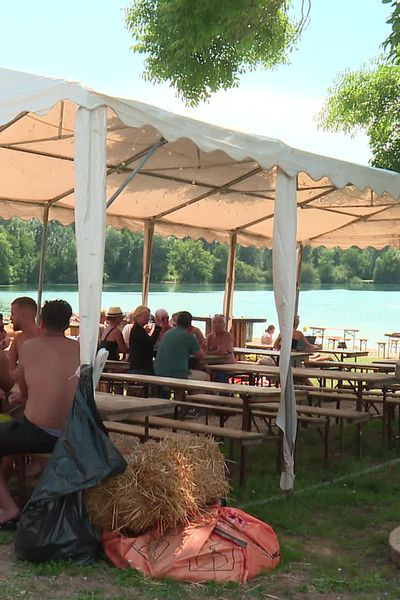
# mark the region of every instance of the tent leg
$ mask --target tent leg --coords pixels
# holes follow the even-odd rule
[[[223,310],[227,325],[229,330],[233,314],[233,299],[235,279],[236,260],[237,250],[237,233],[230,233],[229,240],[229,250],[227,267],[224,300]]]
[[[80,337],[80,357],[82,365],[93,364],[97,350],[104,265],[104,256],[106,213],[106,157],[107,110],[104,105],[91,110],[81,107],[76,113],[75,136],[75,155],[74,159],[75,173],[75,231],[76,237],[79,295]]]
[[[41,311],[42,297],[44,282],[45,266],[47,245],[48,231],[48,224],[50,207],[50,203],[48,203],[45,208],[43,218],[43,224],[41,244],[40,260],[39,273],[38,288],[37,299],[37,307],[36,322],[39,323],[40,315]]]
[[[144,234],[143,257],[142,284],[142,305],[147,306],[148,302],[150,283],[151,266],[152,252],[154,233],[154,221],[146,221],[144,225]]]
[[[297,315],[298,313],[299,297],[301,286],[301,275],[303,258],[303,254],[304,248],[302,243],[300,242],[297,247],[297,265],[296,286],[296,290],[295,307],[294,314]]]
[[[278,168],[276,190],[274,214],[273,245],[273,275],[275,302],[278,314],[282,342],[279,365],[281,390],[281,400],[276,423],[283,432],[283,447],[284,469],[281,476],[280,489],[288,490],[292,489],[294,481],[294,453],[297,423],[296,405],[292,372],[290,359],[296,294],[296,243],[297,223],[296,178],[288,176],[282,169]]]

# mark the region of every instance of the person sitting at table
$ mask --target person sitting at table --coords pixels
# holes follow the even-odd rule
[[[106,326],[102,332],[99,347],[106,349],[109,353],[108,359],[116,361],[120,360],[120,354],[126,355],[128,353],[129,349],[124,340],[119,326],[123,319],[123,313],[120,307],[110,307],[107,312],[105,324]]]
[[[156,343],[156,348],[158,347],[165,333],[172,328],[169,322],[169,316],[168,311],[162,308],[156,310],[154,314],[156,326],[157,324],[161,329],[158,336]]]
[[[212,329],[211,333],[207,337],[207,354],[217,355],[221,357],[221,362],[226,363],[234,363],[235,361],[233,341],[231,334],[226,329],[226,321],[224,315],[220,314],[215,314],[212,319],[211,323]]]
[[[207,351],[207,341],[203,334],[199,328],[192,325],[191,325],[189,329],[188,328],[189,333],[191,333],[195,336],[202,351],[205,352]],[[169,323],[171,327],[175,327],[177,322],[177,318],[179,314],[179,312],[173,314],[171,318]]]
[[[264,332],[261,338],[261,343],[269,346],[273,345],[273,335],[275,331],[275,326],[271,324],[268,327]]]
[[[153,363],[156,342],[161,331],[161,327],[156,324],[150,334],[146,331],[145,327],[148,323],[150,318],[150,309],[146,306],[140,305],[131,313],[131,318],[133,322],[130,335],[129,344],[129,360],[131,373],[154,374]]]
[[[0,349],[3,350],[7,349],[10,344],[10,338],[4,327],[5,324],[3,318],[3,314],[0,313]]]
[[[35,452],[48,453],[52,451],[67,421],[74,399],[78,382],[77,371],[79,364],[79,345],[77,341],[65,337],[65,330],[68,328],[72,310],[69,304],[61,299],[45,303],[42,310],[40,328],[41,336],[26,341],[21,348],[16,376],[20,392],[10,395],[10,405],[23,405],[23,416],[7,423],[0,423],[0,456],[5,457],[15,454]],[[0,527],[14,522],[19,518],[20,510],[9,492],[4,473],[0,470]]]
[[[129,347],[129,341],[132,328],[135,322],[133,317],[134,311],[132,311],[128,313],[127,317],[127,321],[125,325],[123,326],[122,331],[122,335],[126,345]]]
[[[312,344],[308,341],[302,332],[298,330],[299,325],[300,321],[300,318],[297,314],[294,319],[291,348],[292,351],[297,351],[300,344],[306,351],[315,352],[319,350],[320,346]],[[279,350],[281,349],[281,335],[280,332],[274,343],[274,349]]]
[[[10,318],[15,332],[19,331],[22,332],[15,336],[8,352],[8,356],[10,363],[10,367],[12,372],[16,369],[19,361],[19,354],[24,343],[28,340],[39,336],[40,331],[36,324],[37,303],[32,298],[26,297],[17,297],[11,304],[11,314]]]
[[[190,371],[189,364],[190,357],[201,358],[205,356],[201,350],[198,341],[191,331],[192,315],[186,311],[181,311],[176,318],[176,327],[165,333],[160,343],[155,361],[154,368],[155,374],[159,376],[188,379],[189,378],[197,379],[196,374]],[[203,373],[201,379],[206,379],[207,374]]]

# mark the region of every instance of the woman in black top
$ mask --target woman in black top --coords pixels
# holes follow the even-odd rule
[[[106,326],[102,332],[99,347],[106,349],[109,353],[108,359],[117,361],[120,360],[120,354],[124,355],[129,351],[123,339],[119,326],[123,319],[123,314],[120,307],[110,307],[106,316]]]
[[[154,348],[161,330],[160,326],[156,324],[150,336],[144,327],[149,322],[150,316],[150,311],[148,307],[144,306],[138,306],[132,314],[132,319],[134,322],[130,335],[129,342],[129,354],[130,372],[135,373],[150,374],[154,374],[153,368]]]

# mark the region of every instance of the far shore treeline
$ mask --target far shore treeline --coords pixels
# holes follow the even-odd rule
[[[384,284],[400,284],[400,250],[391,247],[380,251],[370,248],[363,250],[353,247],[347,250],[305,247],[303,257],[302,284],[356,284],[366,280]],[[214,283],[223,283],[225,279],[228,250],[227,245],[187,239],[163,238],[156,234],[154,238],[151,282]],[[0,285],[37,283],[38,277],[42,229],[41,223],[36,220],[25,222],[13,217],[10,221],[0,220]],[[143,233],[107,228],[106,236],[104,278],[109,283],[133,283],[141,281],[143,242]],[[49,222],[45,279],[46,283],[59,284],[72,284],[77,282],[75,237],[73,226],[63,226],[56,221]],[[237,283],[272,283],[272,250],[264,248],[238,247],[236,278]]]

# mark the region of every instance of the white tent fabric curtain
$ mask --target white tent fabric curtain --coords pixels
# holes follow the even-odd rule
[[[103,276],[106,215],[106,107],[99,107],[93,110],[79,108],[76,115],[75,134],[75,213],[79,298],[80,334],[80,352],[81,364],[93,364],[98,344],[99,322]]]
[[[296,292],[296,239],[297,223],[296,200],[296,178],[290,177],[279,168],[277,176],[277,180],[273,242],[273,275],[275,302],[277,310],[282,343],[279,362],[281,389],[281,400],[277,420],[277,424],[283,433],[283,471],[281,475],[280,485],[283,490],[289,490],[293,488],[294,478],[294,450],[297,424],[296,405],[293,380],[291,368],[291,349]]]

